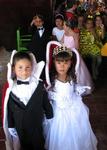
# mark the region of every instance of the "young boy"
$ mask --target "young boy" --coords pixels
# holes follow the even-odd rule
[[[45,92],[44,86],[42,82],[39,78],[41,73],[44,66],[44,62],[36,63],[34,55],[23,52],[18,52],[14,51],[11,58],[10,62],[8,65],[8,83],[9,85],[5,93],[4,100],[2,101],[3,107],[3,126],[4,132],[6,136],[6,150],[20,150],[20,148],[24,150],[44,150],[44,140],[43,133],[42,124],[44,113],[46,114],[46,118],[49,119],[53,117],[53,113],[52,108],[49,102],[46,91]]]
[[[41,60],[45,61],[46,59],[46,55],[45,57],[46,53],[46,46],[50,39],[50,33],[49,31],[45,29],[44,24],[44,19],[42,15],[38,14],[35,16],[34,16],[32,21],[30,25],[31,27],[30,26],[30,31],[32,34],[32,38],[31,42],[28,47],[29,50],[36,56],[37,62],[41,61]]]

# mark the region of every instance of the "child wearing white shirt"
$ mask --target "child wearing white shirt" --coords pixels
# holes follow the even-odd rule
[[[55,23],[56,27],[53,28],[52,33],[53,39],[59,41],[60,42],[64,34],[63,23],[64,23],[64,19],[63,15],[59,14],[58,13],[55,17]]]
[[[44,139],[43,135],[42,122],[45,114],[47,119],[51,119],[53,117],[53,113],[52,108],[48,99],[46,91],[45,91],[43,83],[39,78],[44,66],[44,62],[42,61],[37,64],[35,58],[32,54],[24,52],[18,52],[14,51],[12,54],[11,60],[9,64],[8,65],[8,82],[9,86],[6,90],[6,92],[3,103],[3,126],[4,132],[6,136],[6,150],[20,150],[20,148],[24,150],[28,150],[30,149],[34,150],[37,149],[44,150]]]

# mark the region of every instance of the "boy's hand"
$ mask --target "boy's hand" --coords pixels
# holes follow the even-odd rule
[[[15,137],[19,137],[18,136],[17,132],[15,128],[8,128],[9,132],[11,135],[11,136]]]
[[[33,25],[35,20],[33,19],[30,24],[31,27]]]

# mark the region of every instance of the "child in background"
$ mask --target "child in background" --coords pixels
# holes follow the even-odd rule
[[[79,50],[81,54],[84,59],[87,66],[89,70],[92,75],[92,78],[95,80],[97,80],[99,73],[99,68],[101,64],[101,53],[102,43],[97,34],[95,30],[93,19],[93,17],[92,16],[88,16],[85,21],[85,27],[84,29],[80,31],[80,46]]]
[[[35,58],[32,54],[23,52],[19,52],[13,51],[10,63],[8,63],[8,88],[4,90],[6,91],[2,102],[3,106],[2,105],[3,115],[3,126],[4,132],[6,136],[6,150],[21,150],[19,149],[28,150],[44,150],[44,139],[42,125],[42,121],[44,117],[44,113],[46,114],[46,118],[49,119],[53,117],[53,113],[52,108],[49,102],[46,91],[45,91],[43,83],[39,78],[44,66],[44,62],[42,60],[41,62],[37,64]]]
[[[97,13],[94,18],[95,29],[97,34],[98,35],[100,40],[103,41],[105,34],[105,28],[103,22],[103,20],[100,13]]]
[[[69,20],[65,21],[64,26],[64,32],[65,30],[64,35],[61,41],[63,43],[64,43],[65,46],[69,48],[74,48],[79,49],[79,32],[75,32],[75,30],[77,27],[77,21],[73,19],[71,20]]]
[[[30,25],[31,26],[30,29],[32,31],[30,31],[32,34],[32,38],[31,42],[28,47],[29,51],[30,51],[35,55],[37,62],[41,61],[41,60],[45,61],[46,59],[46,55],[45,57],[46,51],[46,45],[47,43],[50,39],[50,33],[44,26],[44,19],[42,15],[38,14],[35,16],[34,16],[32,21]]]
[[[65,31],[64,35],[62,39],[62,44],[68,48],[70,48],[72,51],[75,47],[75,51],[79,54],[78,55],[80,61],[78,69],[76,73],[77,79],[77,83],[81,84],[79,85],[84,85],[92,87],[91,88],[91,90],[88,90],[87,88],[87,94],[90,94],[93,90],[93,84],[90,73],[89,72],[80,54],[79,53],[78,48],[79,50],[79,33],[74,32],[74,30],[77,26],[77,21],[75,20],[69,20],[65,22],[64,25],[64,31]]]
[[[69,49],[65,47],[54,45],[52,60],[52,64],[49,73],[47,77],[47,81],[51,80],[50,81],[52,86],[48,89],[48,95],[52,102],[54,113],[54,117],[52,121],[50,122],[48,130],[46,137],[46,145],[45,145],[47,150],[97,150],[97,140],[92,130],[89,120],[89,113],[88,109],[84,103],[82,101],[81,93],[82,95],[88,87],[84,86],[80,86],[76,83],[76,79],[74,65],[75,67],[75,61],[73,52]],[[47,57],[47,62],[46,66],[47,68],[50,64],[49,65],[50,59],[49,61]],[[47,49],[47,53],[51,53],[49,49]]]
[[[55,23],[56,27],[53,28],[52,32],[53,40],[59,41],[60,42],[64,34],[63,23],[64,25],[64,19],[63,15],[59,14],[58,13],[55,17]]]
[[[81,14],[80,15],[79,14],[77,18],[78,22],[78,29],[80,30],[84,28],[84,16],[85,15]]]

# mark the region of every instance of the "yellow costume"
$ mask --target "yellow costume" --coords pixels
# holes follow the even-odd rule
[[[102,43],[96,39],[92,33],[85,29],[84,29],[80,31],[80,53],[84,56],[90,55],[95,56],[97,56],[101,54],[101,51],[100,50],[102,46]]]

